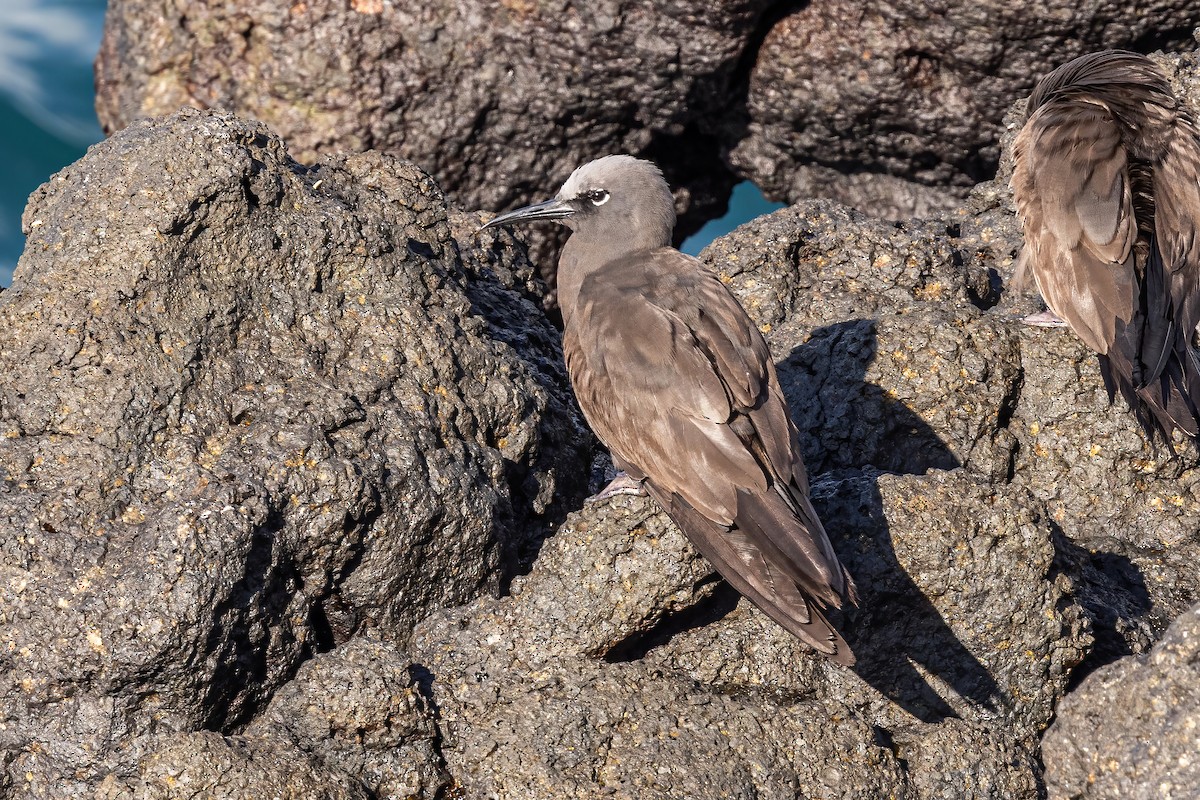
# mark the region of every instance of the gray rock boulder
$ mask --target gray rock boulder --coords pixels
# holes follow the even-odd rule
[[[182,9],[149,0],[115,0],[108,9],[104,41],[97,61],[98,115],[109,133],[141,116],[170,113],[182,105],[225,109],[261,120],[286,139],[299,161],[312,162],[327,152],[377,149],[411,160],[431,173],[461,207],[499,210],[545,198],[580,164],[609,152],[631,152],[657,158],[674,180],[685,225],[693,229],[722,210],[735,177],[721,161],[716,141],[698,131],[727,112],[744,55],[768,0],[714,4],[695,0],[670,4],[608,0],[583,4],[515,2],[402,3],[362,0],[346,4],[317,0],[285,7],[268,0]]]
[[[286,800],[368,800],[372,797],[359,782],[347,775],[328,772],[319,762],[302,752],[258,737],[226,736],[210,731],[166,735],[145,746],[133,775],[121,776],[112,772],[102,780],[93,796],[101,800],[175,800],[200,797],[245,800],[268,797]],[[62,797],[52,783],[38,795],[32,786],[30,796]]]
[[[1016,497],[999,493],[961,471],[920,476],[865,476],[817,486],[814,501],[864,593],[861,608],[844,615],[843,626],[859,655],[857,673],[837,668],[796,641],[747,603],[712,581],[712,572],[675,528],[645,499],[619,499],[582,510],[545,546],[531,574],[515,582],[512,597],[436,613],[417,628],[411,654],[432,676],[431,690],[446,734],[441,753],[468,795],[513,797],[698,796],[779,798],[833,793],[846,797],[936,797],[953,785],[966,797],[1032,797],[1040,784],[1035,745],[1074,664],[1081,660],[1090,642],[1086,621],[1071,598],[1071,578],[1058,569],[1050,528]]]
[[[701,257],[722,272],[767,336],[780,368],[781,381],[802,433],[806,462],[814,472],[869,465],[889,471],[917,473],[977,461],[982,471],[1005,473],[1011,444],[1002,432],[1021,379],[1016,324],[983,311],[995,303],[986,269],[964,266],[957,240],[942,222],[885,223],[824,200],[798,204],[752,221],[708,247]]]
[[[1043,740],[1043,754],[1050,797],[1095,800],[1103,798],[1173,800],[1194,797],[1200,782],[1200,762],[1197,757],[1197,730],[1200,725],[1200,605],[1188,610],[1173,622],[1161,640],[1145,655],[1127,658],[1096,671],[1060,703],[1058,716]]]
[[[1188,0],[1161,0],[1135,8],[1115,1],[1082,6],[1070,2],[946,5],[894,0],[864,9],[845,0],[773,5],[763,0],[727,3],[679,2],[407,2],[311,0],[286,6],[264,1],[179,7],[155,0],[113,0],[96,69],[99,117],[110,133],[140,116],[170,113],[182,105],[226,109],[262,120],[284,136],[304,163],[330,151],[378,149],[410,159],[425,169],[464,207],[500,210],[547,196],[575,166],[608,152],[627,152],[656,159],[677,188],[686,231],[719,214],[735,177],[751,179],[773,196],[793,202],[823,195],[893,218],[948,212],[995,169],[1003,113],[1048,69],[1082,52],[1116,45],[1144,50],[1190,43],[1196,15]],[[537,258],[553,262],[540,235]]]
[[[425,698],[424,674],[414,668],[402,651],[369,637],[359,637],[338,648],[308,660],[242,734],[226,736],[210,731],[141,736],[119,742],[107,759],[112,771],[99,782],[97,796],[114,800],[193,797],[236,798],[278,797],[299,800],[334,798],[432,798],[444,796],[451,782],[443,767],[435,711]],[[33,759],[22,753],[16,764]]]
[[[11,288],[0,296],[0,465],[6,480],[0,487],[0,630],[5,662],[0,690],[14,786],[32,790],[23,776],[86,796],[114,743],[165,733],[234,732],[251,720],[307,659],[369,629],[400,643],[428,610],[496,591],[583,490],[591,457],[590,443],[563,382],[555,333],[527,296],[532,274],[507,240],[461,238],[466,219],[451,220],[440,191],[420,169],[374,154],[350,155],[302,168],[265,127],[222,115],[186,111],[162,121],[133,124],[35,192],[23,220],[29,240]]]
[[[427,699],[427,676],[411,667],[404,652],[369,637],[359,637],[332,651],[317,656],[303,664],[296,676],[275,695],[267,709],[247,727],[247,735],[282,741],[315,758],[333,774],[355,776],[371,797],[435,798],[451,783],[442,763],[436,711]]]

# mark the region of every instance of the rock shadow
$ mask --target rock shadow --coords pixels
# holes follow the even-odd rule
[[[1068,691],[1072,691],[1089,675],[1097,669],[1127,656],[1148,652],[1158,638],[1153,603],[1142,572],[1132,560],[1118,553],[1090,550],[1075,544],[1051,519],[1050,523],[1058,565],[1063,572],[1075,576],[1076,596],[1091,622],[1094,645],[1091,651],[1071,672]]]
[[[908,575],[897,557],[877,480],[880,473],[919,474],[958,467],[960,460],[922,418],[864,378],[877,350],[874,320],[858,319],[817,329],[806,343],[795,348],[779,366],[781,384],[802,435],[802,449],[814,480],[814,501],[837,550],[857,582],[861,599],[859,607],[845,612],[840,627],[859,660],[855,670],[870,685],[921,721],[936,722],[959,714],[921,672],[972,704],[993,710],[1003,701],[1001,689],[984,664],[963,645],[932,603]],[[820,480],[822,472],[834,480]]]

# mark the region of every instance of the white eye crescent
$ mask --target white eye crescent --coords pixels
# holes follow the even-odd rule
[[[610,195],[608,191],[600,189],[589,191],[586,196],[595,206],[602,206],[610,199]]]

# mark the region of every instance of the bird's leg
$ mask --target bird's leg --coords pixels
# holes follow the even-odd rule
[[[615,496],[624,494],[645,496],[646,492],[641,481],[630,476],[625,471],[619,471],[605,488],[585,501],[588,504],[599,502]]]
[[[1047,310],[1042,312],[1024,317],[1021,321],[1025,324],[1038,327],[1064,327],[1068,324],[1051,311]]]

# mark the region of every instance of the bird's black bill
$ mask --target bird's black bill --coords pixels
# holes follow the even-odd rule
[[[570,216],[575,213],[575,209],[567,202],[555,199],[513,210],[497,216],[479,228],[481,230],[497,226],[520,222],[540,220],[559,220]]]

